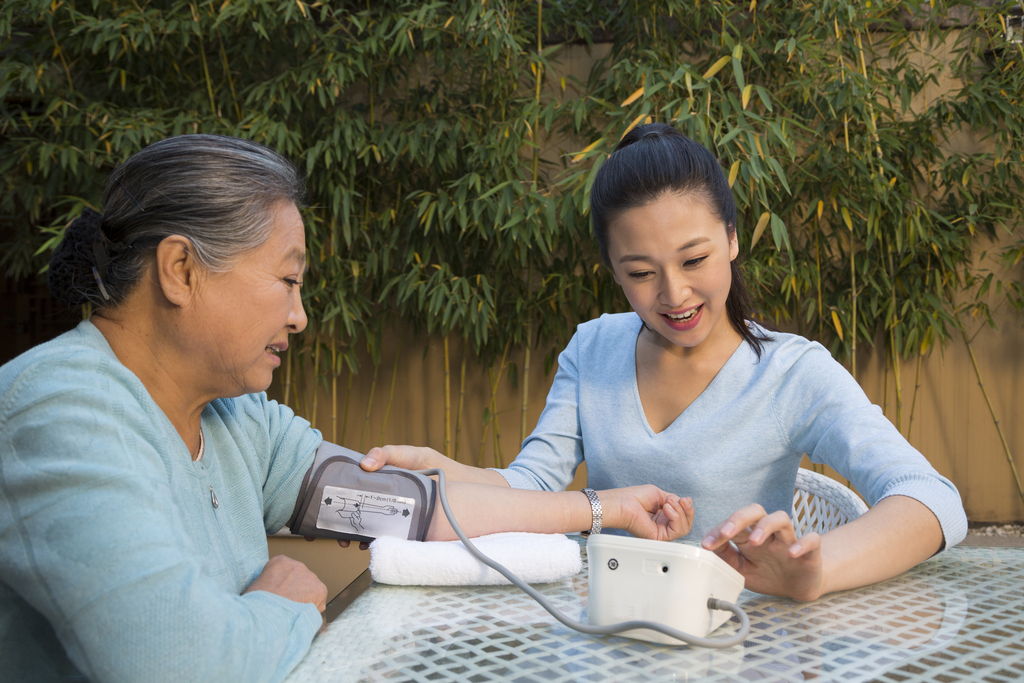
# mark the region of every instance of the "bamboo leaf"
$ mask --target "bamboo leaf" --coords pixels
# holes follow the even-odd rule
[[[620,140],[626,136],[629,132],[643,121],[648,118],[648,114],[645,112],[636,117],[629,125],[625,130],[620,137]]]
[[[641,97],[644,93],[644,87],[642,86],[634,92],[621,103],[620,107],[625,107],[634,102]]]
[[[756,90],[760,99],[765,107],[770,113],[774,110],[772,105],[770,96],[768,92],[764,87],[760,86],[756,86]]]
[[[708,80],[717,74],[725,65],[729,63],[732,58],[731,55],[726,55],[717,60],[702,76],[703,80]]]
[[[792,259],[792,250],[788,234],[788,230],[785,224],[777,214],[772,213],[770,219],[773,237],[777,251],[781,249],[784,243]]]
[[[741,59],[743,53],[742,44],[737,44],[732,54],[733,74],[738,88],[742,91],[746,90],[746,86]]]
[[[834,327],[839,337],[840,341],[844,340],[842,326],[838,315],[836,311],[832,309],[831,316]]]
[[[771,213],[766,211],[767,212],[762,213],[755,227],[751,242],[750,250],[752,251],[763,233],[769,222],[771,217]]]
[[[580,161],[588,153],[594,149],[603,142],[606,138],[602,137],[593,142],[572,158],[573,163]]]
[[[841,208],[841,212],[842,218],[847,228],[852,232],[853,228],[852,219],[848,210],[845,206]]]
[[[740,161],[736,160],[731,166],[728,178],[728,183],[730,188],[733,187],[737,178],[740,167]]]

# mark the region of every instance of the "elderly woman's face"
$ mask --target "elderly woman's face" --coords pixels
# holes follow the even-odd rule
[[[301,301],[300,289],[305,269],[306,257],[303,222],[295,204],[281,201],[274,209],[271,238],[261,246],[243,255],[230,271],[208,275],[208,281],[202,291],[197,323],[207,361],[205,368],[215,391],[224,397],[264,391],[271,385],[273,371],[282,364],[280,356],[288,347],[288,335],[305,329],[307,320]]]

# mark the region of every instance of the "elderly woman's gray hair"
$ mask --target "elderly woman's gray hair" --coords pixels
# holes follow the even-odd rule
[[[156,142],[129,158],[112,172],[104,193],[102,214],[87,209],[68,228],[49,265],[48,284],[53,294],[69,307],[89,303],[99,307],[115,307],[127,297],[142,276],[149,257],[164,238],[181,234],[191,242],[196,260],[202,267],[218,273],[229,269],[238,256],[263,244],[271,237],[273,205],[283,201],[301,204],[304,186],[293,165],[275,151],[252,141],[213,135],[182,135]]]

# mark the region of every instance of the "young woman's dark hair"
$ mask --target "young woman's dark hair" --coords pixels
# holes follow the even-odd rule
[[[609,224],[624,211],[651,203],[668,191],[682,195],[691,194],[701,198],[724,224],[730,237],[736,234],[736,207],[727,179],[717,159],[703,146],[687,137],[667,123],[653,123],[636,127],[625,136],[612,154],[599,169],[591,190],[590,207],[593,228],[603,262],[610,267],[607,236]],[[762,342],[771,339],[752,330],[747,324],[752,312],[752,304],[737,261],[731,261],[731,285],[725,306],[730,324],[754,350],[760,360],[763,350]]]

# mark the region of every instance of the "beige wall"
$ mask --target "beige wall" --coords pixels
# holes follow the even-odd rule
[[[959,488],[970,522],[1016,521],[1024,519],[1024,509],[1000,438],[964,341],[958,334],[944,349],[937,350],[923,361],[919,392],[909,439],[942,474],[950,478]],[[1024,421],[1020,420],[1023,392],[1021,384],[1024,368],[1024,315],[1002,312],[997,315],[999,329],[991,329],[976,321],[967,327],[971,333],[977,333],[972,343],[981,376],[1011,453],[1015,455],[1019,474],[1024,477]],[[858,379],[874,403],[882,404],[884,377],[881,358],[876,354],[865,354],[859,361],[864,369],[858,368]],[[904,397],[903,434],[907,434],[908,412],[913,393],[917,362],[901,363]],[[895,390],[890,369],[887,416],[895,423]]]

